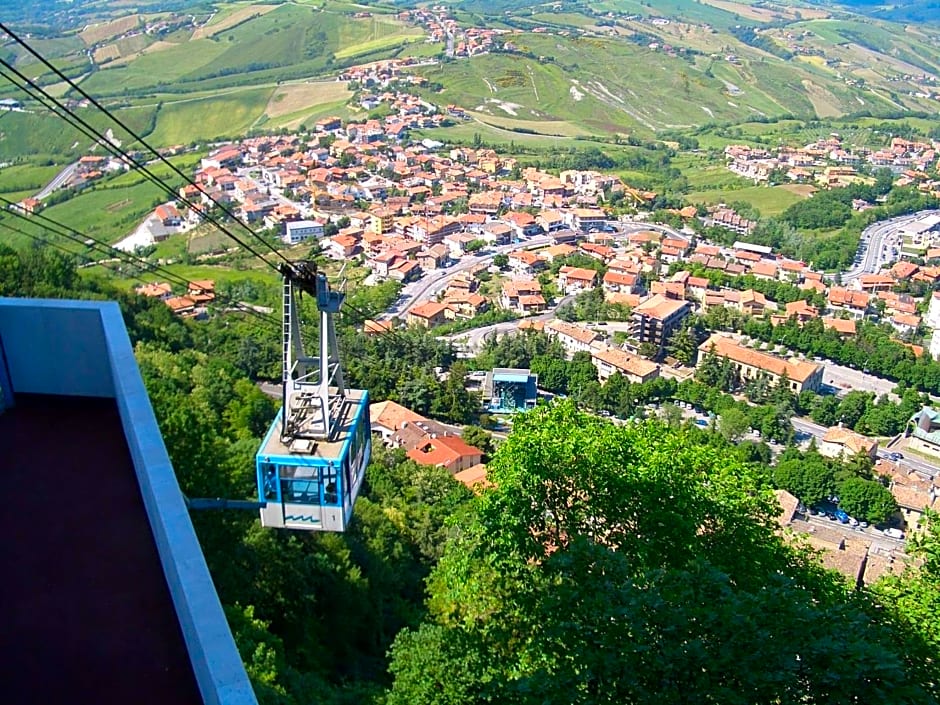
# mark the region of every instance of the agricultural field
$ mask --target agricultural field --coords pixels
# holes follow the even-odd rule
[[[591,143],[568,137],[558,137],[549,135],[521,133],[474,121],[459,123],[455,126],[443,128],[432,128],[415,131],[415,135],[420,139],[426,138],[447,143],[472,144],[477,137],[489,147],[498,148],[500,152],[511,156],[515,155],[514,148],[531,148],[535,149],[550,148],[583,148]]]
[[[303,112],[320,105],[347,101],[352,95],[347,82],[331,81],[329,82],[312,82],[284,85],[276,89],[272,94],[264,111],[270,118],[274,119]]]
[[[439,100],[455,103],[470,111],[519,120],[566,121],[593,133],[636,132],[649,135],[665,130],[689,129],[707,122],[736,123],[750,115],[763,118],[793,114],[806,118],[842,116],[865,108],[886,113],[901,105],[884,91],[865,90],[864,96],[840,79],[835,71],[816,62],[788,62],[722,34],[717,39],[740,53],[736,61],[727,61],[722,57],[689,54],[686,58],[620,39],[582,36],[562,37],[548,33],[524,33],[513,36],[512,43],[518,54],[491,54],[429,68],[423,74],[431,81],[443,85]],[[653,26],[632,20],[637,30],[652,33],[671,31],[675,24]],[[566,19],[564,15],[546,14],[545,19]]]
[[[117,37],[140,27],[143,18],[139,14],[134,14],[105,23],[91,25],[81,31],[78,35],[85,44],[89,47],[108,40],[113,37]]]
[[[257,88],[226,93],[213,97],[164,103],[157,114],[156,125],[147,138],[153,145],[177,145],[203,140],[212,140],[222,138],[236,138],[246,133],[264,113],[273,92],[272,88]]]
[[[584,128],[570,122],[562,120],[553,121],[547,120],[524,120],[470,111],[470,114],[475,121],[505,131],[543,135],[554,137],[586,137],[592,134]]]
[[[763,217],[781,214],[787,207],[809,196],[812,192],[811,188],[804,185],[783,185],[781,186],[746,186],[741,188],[717,189],[689,192],[685,197],[686,201],[695,204],[702,203],[707,204],[728,203],[737,201],[748,203],[759,211]]]
[[[0,194],[9,199],[8,194],[16,192],[37,192],[56,176],[60,170],[59,166],[26,164],[15,164],[0,169]]]
[[[310,5],[252,5],[220,13],[207,24],[190,33],[177,33],[172,39],[151,44],[128,61],[110,62],[88,78],[84,87],[97,95],[141,95],[156,91],[182,93],[201,90],[275,83],[286,80],[328,75],[333,62],[350,61],[359,57],[388,54],[424,36],[420,29],[408,26],[394,18],[381,15],[368,18],[354,18],[342,12],[336,3],[328,3],[322,7]]]
[[[101,188],[86,191],[60,204],[54,205],[44,210],[43,214],[52,219],[65,224],[79,232],[113,244],[131,232],[147,214],[167,198],[165,192],[149,182],[143,182],[129,187]]]
[[[90,189],[62,203],[51,206],[43,211],[43,215],[64,225],[79,233],[113,244],[132,231],[155,206],[166,200],[165,192],[150,183],[141,183],[128,187]],[[41,220],[25,225],[20,218],[0,212],[0,222],[35,236],[47,237],[56,242],[61,239],[45,229]],[[5,233],[3,239],[8,245],[27,245],[33,240],[28,236]]]
[[[0,161],[9,162],[28,159],[38,163],[42,161],[55,159],[65,163],[91,147],[91,141],[65,123],[61,119],[50,114],[36,114],[12,112],[4,115],[0,123]]]
[[[222,7],[212,17],[208,23],[196,29],[191,36],[195,40],[206,38],[211,38],[242,23],[276,9],[276,5],[252,4],[254,5],[242,6]]]

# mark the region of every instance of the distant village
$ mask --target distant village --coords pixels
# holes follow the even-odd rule
[[[199,206],[211,200],[230,204],[246,222],[273,229],[290,246],[316,239],[323,253],[338,260],[356,259],[370,269],[372,281],[395,280],[407,285],[433,272],[454,269],[446,287],[434,300],[421,302],[400,314],[402,324],[431,328],[456,319],[470,319],[494,307],[523,317],[543,313],[555,304],[546,294],[544,274],[555,260],[579,255],[598,262],[596,268],[562,265],[551,283],[561,297],[599,287],[607,302],[628,307],[636,324],[629,341],[635,354],[644,342],[661,351],[687,314],[723,305],[757,317],[766,313],[780,320],[820,318],[843,335],[854,335],[854,322],[877,311],[907,341],[925,324],[915,297],[897,290],[914,281],[932,287],[940,281],[940,266],[915,264],[902,258],[890,269],[860,276],[842,287],[806,265],[745,241],[752,224],[721,206],[701,217],[693,206],[675,212],[688,224],[680,231],[631,220],[628,233],[605,205],[617,193],[642,211],[656,197],[605,173],[571,170],[555,174],[532,168],[520,169],[517,161],[487,149],[451,148],[438,142],[409,140],[409,129],[438,122],[445,116],[433,106],[405,93],[378,91],[374,97],[393,109],[386,118],[344,123],[340,118],[322,118],[308,134],[254,137],[216,149],[203,160],[195,175],[198,186],[183,187],[179,202],[162,205],[154,214],[168,228],[202,220]],[[802,301],[783,305],[754,290],[714,289],[700,271],[786,282],[824,296],[828,306],[820,310]],[[917,254],[926,262],[940,260],[940,218],[933,217],[906,225],[904,253]],[[704,225],[724,227],[742,236],[736,246],[724,247],[700,239],[691,226],[698,218]],[[922,169],[935,158],[932,146],[894,140],[895,151],[920,155],[915,165]],[[459,266],[483,250],[506,253],[505,266],[496,269],[490,260],[468,268]],[[807,170],[835,150],[794,150]],[[482,294],[478,272],[491,269],[501,287]],[[382,63],[368,68],[376,77],[393,75],[396,67]],[[728,154],[749,164],[744,148],[729,148]],[[925,323],[940,325],[940,309]]]
[[[729,170],[756,183],[769,181],[774,174],[782,174],[789,182],[814,184],[826,188],[840,187],[868,178],[859,173],[858,166],[865,163],[873,169],[888,168],[897,177],[895,183],[902,186],[914,186],[926,193],[940,194],[940,181],[934,168],[937,162],[938,146],[937,142],[920,142],[894,137],[887,148],[876,150],[846,148],[838,135],[834,134],[802,147],[779,146],[775,151],[744,145],[730,145],[724,149]],[[856,208],[864,208],[864,204],[857,204]]]
[[[491,149],[450,146],[431,139],[412,139],[412,132],[469,118],[458,105],[438,107],[402,89],[427,80],[407,72],[415,59],[381,61],[345,69],[338,79],[357,82],[359,107],[370,112],[382,105],[384,117],[345,121],[337,116],[321,118],[301,133],[250,137],[217,147],[201,160],[192,185],[182,186],[176,200],[161,204],[150,214],[155,242],[203,224],[209,207],[225,203],[244,222],[274,234],[286,247],[316,246],[326,257],[365,266],[369,283],[396,281],[403,287],[432,279],[442,285],[426,297],[413,288],[404,308],[365,324],[365,334],[382,336],[400,326],[432,330],[455,322],[471,329],[475,318],[499,310],[516,330],[536,330],[558,341],[568,354],[588,354],[602,384],[615,375],[638,385],[660,378],[691,380],[695,362],[676,360],[669,344],[689,316],[724,309],[779,325],[814,322],[843,339],[858,335],[858,322],[871,318],[888,324],[915,356],[940,356],[940,277],[940,215],[916,217],[899,229],[899,244],[888,268],[841,279],[747,240],[756,224],[723,204],[702,210],[693,206],[672,210],[671,226],[651,219],[656,194],[634,187],[617,176],[592,170],[548,171],[526,166]],[[868,178],[859,167],[890,168],[896,182],[940,197],[936,167],[939,144],[894,138],[883,150],[848,149],[835,134],[802,147],[760,148],[734,144],[725,148],[728,170],[757,183],[778,179],[835,189]],[[470,486],[486,480],[481,451],[465,443],[453,430],[388,400],[372,406],[372,428],[387,445],[403,448],[414,462],[444,467]],[[764,379],[798,393],[823,389],[824,364],[735,334],[714,333],[697,346],[698,361],[711,356],[730,365],[742,380]],[[473,56],[493,49],[495,38],[510,31],[458,27],[443,8],[404,10],[398,17],[425,26],[431,40],[447,42],[450,56]],[[863,539],[827,538],[813,529],[832,564],[861,584],[892,568],[894,554],[874,551]],[[515,411],[535,404],[537,382],[526,370],[491,370],[480,391],[493,410]],[[217,302],[215,281],[191,281],[184,292],[160,281],[139,287],[138,294],[163,301],[178,316],[199,317]],[[892,491],[908,517],[935,504],[938,489],[883,459],[879,471],[892,477]],[[558,315],[560,303],[589,293],[619,312],[616,334],[605,328],[611,321],[577,322]],[[876,460],[878,443],[841,427],[823,436],[819,452],[834,457],[861,452]],[[129,167],[121,160],[89,154],[79,160],[65,185],[77,188]],[[940,416],[920,419],[912,438],[927,452],[940,453]],[[763,281],[787,284],[807,293],[806,300],[777,301],[761,291]],[[801,517],[793,497],[782,497],[781,525],[799,528]],[[724,228],[740,238],[730,246],[710,242],[699,233],[707,227]],[[29,197],[17,206],[29,214],[41,209],[43,202]],[[614,215],[613,201],[632,205],[630,216]],[[506,390],[515,388],[512,409],[501,408]],[[852,206],[861,211],[874,205],[860,200]]]

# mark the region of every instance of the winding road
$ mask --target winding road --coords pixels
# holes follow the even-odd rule
[[[860,239],[859,250],[860,257],[856,257],[856,263],[840,276],[843,284],[847,284],[863,275],[880,271],[883,265],[898,258],[891,253],[895,247],[900,248],[900,244],[897,233],[900,228],[926,215],[940,212],[927,210],[911,215],[907,215],[876,222],[867,227],[863,232]]]
[[[465,256],[454,266],[430,272],[419,279],[404,286],[397,302],[381,316],[379,320],[388,320],[395,316],[400,316],[410,308],[422,302],[433,298],[445,288],[453,277],[492,260],[498,254],[505,254],[520,249],[532,249],[548,245],[552,240],[551,235],[540,235],[524,242],[494,247],[485,254]]]

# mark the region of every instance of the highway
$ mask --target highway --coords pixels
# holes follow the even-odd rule
[[[395,316],[400,316],[415,305],[433,298],[447,287],[450,280],[459,273],[468,271],[484,263],[489,262],[498,254],[505,254],[520,249],[530,249],[551,244],[552,237],[548,235],[541,235],[520,243],[499,246],[489,249],[486,254],[463,256],[457,265],[427,273],[416,281],[403,286],[399,299],[390,309],[380,316],[380,320],[387,320]]]
[[[897,231],[901,227],[930,213],[934,213],[938,211],[922,211],[912,215],[901,216],[887,220],[876,222],[866,228],[862,233],[859,247],[861,256],[856,258],[856,263],[848,270],[841,275],[842,284],[848,284],[862,275],[869,273],[875,273],[881,270],[882,266],[897,259],[897,255],[893,254],[894,248],[901,249]]]
[[[64,168],[44,187],[34,197],[41,200],[49,196],[52,192],[61,187],[71,179],[78,167],[78,162],[69,165]]]
[[[911,469],[918,473],[931,479],[940,472],[940,466],[906,453],[898,463],[902,468]],[[827,431],[826,427],[815,423],[808,419],[795,417],[790,420],[797,433],[807,436],[815,436],[820,441]],[[878,451],[878,457],[887,459],[892,450],[886,447],[880,447]]]

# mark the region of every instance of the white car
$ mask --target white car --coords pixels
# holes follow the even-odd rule
[[[884,530],[884,534],[888,537],[900,540],[904,539],[905,535],[903,531],[895,528],[888,528]]]

